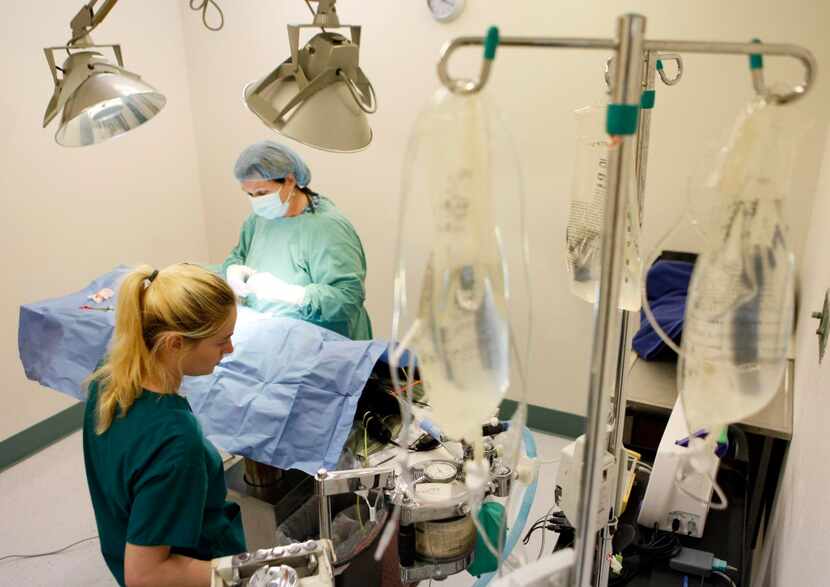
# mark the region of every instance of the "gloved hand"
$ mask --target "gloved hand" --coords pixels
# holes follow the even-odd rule
[[[242,265],[230,265],[227,270],[227,281],[236,295],[241,298],[248,296],[251,292],[247,282],[256,272],[252,268]]]
[[[256,295],[259,299],[284,302],[289,304],[298,305],[303,302],[305,295],[305,288],[297,285],[289,284],[282,280],[267,272],[259,272],[249,278],[246,284],[250,293]]]

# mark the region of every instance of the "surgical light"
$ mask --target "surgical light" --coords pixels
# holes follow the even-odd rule
[[[359,66],[360,26],[349,26],[350,38],[325,29],[341,27],[335,7],[335,0],[313,0],[319,3],[312,24],[287,26],[291,56],[270,73],[246,86],[244,96],[247,106],[265,125],[283,135],[309,146],[333,152],[350,152],[362,150],[372,141],[372,131],[366,115],[376,111],[376,101],[373,87]],[[315,35],[300,50],[299,43],[301,29],[320,27],[323,31]]]
[[[61,69],[65,74],[59,79],[55,73],[55,92],[47,108],[43,124],[45,128],[61,111],[61,121],[54,140],[63,146],[85,146],[99,143],[137,127],[154,117],[166,104],[165,97],[134,74],[123,68],[119,57],[119,67],[112,64],[96,51],[82,51],[69,55]],[[47,48],[47,59],[54,68],[54,61]]]
[[[138,127],[155,116],[166,105],[166,98],[157,90],[142,80],[140,76],[124,68],[120,45],[94,45],[89,34],[110,12],[117,0],[106,0],[97,13],[93,10],[98,0],[93,0],[84,5],[71,22],[72,38],[65,46],[44,49],[54,84],[54,91],[45,113],[43,123],[44,128],[60,113],[60,124],[55,136],[56,142],[63,146],[85,146],[99,143]],[[111,48],[114,53],[117,65],[107,59],[97,49]],[[68,56],[59,68],[55,61],[55,51],[66,51]]]

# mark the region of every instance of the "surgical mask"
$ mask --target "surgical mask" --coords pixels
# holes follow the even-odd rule
[[[251,198],[252,209],[255,214],[266,219],[283,218],[288,211],[290,202],[293,194],[287,198],[285,202],[280,201],[279,192]]]

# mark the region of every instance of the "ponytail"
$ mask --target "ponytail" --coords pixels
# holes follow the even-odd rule
[[[171,373],[159,361],[158,353],[170,339],[171,335],[180,335],[191,344],[213,335],[221,328],[235,303],[233,291],[221,278],[196,266],[182,264],[172,266],[159,273],[148,266],[141,266],[126,277],[120,286],[116,308],[116,320],[114,338],[110,353],[104,365],[90,377],[99,384],[96,433],[101,435],[108,430],[117,414],[125,415],[143,391],[143,383],[148,379],[161,382],[163,392],[174,393],[174,388],[182,373]]]

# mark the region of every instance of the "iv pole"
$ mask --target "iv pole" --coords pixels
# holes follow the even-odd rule
[[[608,451],[615,455],[617,467],[617,479],[613,501],[610,505],[610,525],[600,531],[600,547],[596,550],[598,558],[595,563],[597,585],[604,585],[608,583],[610,566],[604,562],[603,557],[612,554],[611,543],[622,507],[628,460],[623,442],[623,434],[626,405],[624,393],[625,378],[628,368],[628,349],[629,322],[633,317],[633,312],[621,311],[620,330],[615,384],[613,396],[611,426],[608,442]],[[644,218],[644,205],[648,152],[650,137],[651,112],[655,102],[655,90],[656,72],[665,85],[670,86],[677,84],[683,76],[683,63],[680,55],[664,53],[659,55],[656,51],[644,51],[642,60],[644,71],[638,127],[636,135],[636,148],[635,177],[637,181],[637,198],[641,226]],[[677,69],[676,75],[672,78],[665,73],[664,64],[668,61],[675,61]],[[610,91],[612,82],[609,70],[614,58],[610,58],[606,63],[605,81]]]
[[[613,389],[617,391],[617,413],[623,412],[626,403],[622,379],[617,381],[621,324],[617,308],[622,272],[622,254],[624,242],[626,170],[623,163],[636,144],[643,79],[643,55],[650,57],[657,51],[758,56],[762,54],[786,56],[798,59],[805,68],[805,81],[786,94],[773,94],[766,90],[760,68],[753,65],[753,81],[755,89],[782,104],[796,100],[809,92],[817,68],[814,56],[806,49],[793,45],[690,41],[645,40],[646,17],[636,14],[628,14],[618,18],[616,39],[520,37],[503,37],[498,44],[507,47],[600,49],[614,51],[616,64],[607,121],[607,132],[618,139],[619,145],[609,150],[609,174],[602,243],[602,266],[599,298],[595,307],[588,404],[585,455],[582,472],[584,494],[577,521],[576,564],[570,584],[582,587],[592,583],[596,534],[591,530],[599,499],[598,483],[603,452],[607,449],[607,403]],[[467,94],[480,91],[489,76],[493,54],[484,59],[478,80],[455,80],[448,75],[447,64],[453,52],[463,46],[479,46],[485,43],[484,37],[460,37],[449,42],[443,47],[438,65],[439,80],[454,93]],[[607,557],[602,556],[596,579],[607,578]],[[613,426],[620,427],[623,423],[618,417]],[[640,156],[641,173],[645,160]]]

